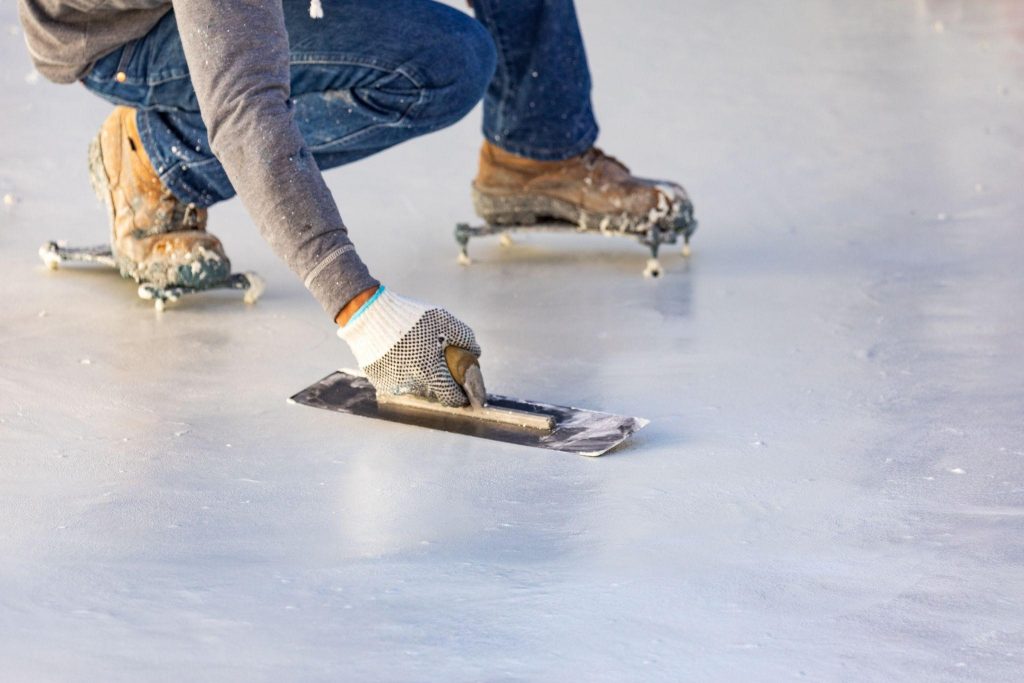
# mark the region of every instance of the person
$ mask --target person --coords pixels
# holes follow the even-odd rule
[[[594,227],[637,230],[689,203],[680,186],[638,179],[624,165],[593,146],[599,133],[590,98],[591,79],[573,0],[474,0],[475,17],[431,0],[21,0],[18,11],[36,70],[55,83],[79,83],[116,106],[89,147],[89,171],[94,188],[110,211],[112,251],[123,276],[158,286],[183,285],[200,288],[227,277],[232,267],[221,242],[207,230],[207,208],[237,194],[265,239],[327,311],[377,392],[422,394],[449,406],[464,406],[469,398],[445,358],[448,347],[464,350],[474,360],[482,352],[471,329],[446,310],[404,297],[377,282],[357,253],[320,170],[348,164],[409,139],[454,124],[483,99],[483,137],[478,173],[472,185],[475,210],[490,223],[520,223],[548,217]]]

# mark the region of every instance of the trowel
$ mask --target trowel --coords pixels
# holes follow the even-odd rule
[[[529,401],[487,393],[476,357],[458,347],[450,346],[445,349],[446,362],[454,378],[466,392],[471,405],[461,408],[450,408],[432,400],[412,395],[379,395],[363,374],[349,370],[337,370],[291,397],[289,402],[360,416],[503,442],[589,456],[600,456],[619,445],[635,432],[650,424],[645,418],[623,416],[577,408]]]

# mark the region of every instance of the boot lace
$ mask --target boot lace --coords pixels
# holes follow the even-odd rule
[[[628,167],[614,156],[604,153],[599,147],[593,146],[583,154],[582,160],[587,169],[591,170],[605,163],[616,166],[628,173],[629,171]]]
[[[183,226],[194,229],[199,227],[199,218],[198,207],[193,203],[188,203],[184,208],[181,222]]]

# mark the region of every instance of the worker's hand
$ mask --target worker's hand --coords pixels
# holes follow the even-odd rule
[[[471,329],[447,311],[399,296],[382,287],[338,331],[338,335],[349,344],[360,367],[379,394],[412,394],[435,399],[449,407],[465,406],[471,399],[459,384],[464,384],[478,405],[483,385],[475,360],[482,352]]]

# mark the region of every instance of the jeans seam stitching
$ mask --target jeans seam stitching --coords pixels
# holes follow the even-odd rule
[[[183,80],[187,79],[191,81],[190,71],[179,75],[159,75],[151,79],[147,79],[146,83],[148,86],[153,87],[166,84],[178,80]]]
[[[289,66],[296,65],[339,65],[360,66],[388,72],[393,72],[401,66],[361,58],[345,53],[308,53],[304,56],[300,53],[291,55],[289,59]]]
[[[359,130],[333,140],[313,146],[309,146],[310,152],[325,152],[337,145],[356,141],[381,128],[398,127],[411,117],[426,102],[427,90],[422,81],[424,80],[421,75],[406,65],[388,69],[374,66],[380,70],[399,75],[410,81],[418,89],[418,96],[416,101],[409,105],[395,121],[391,122],[371,124]]]
[[[507,45],[504,34],[498,28],[488,10],[483,12],[487,21],[481,20],[496,43],[496,60],[502,71],[503,86],[500,101],[504,103],[508,102],[513,94],[508,64],[506,59]],[[503,127],[506,118],[504,104],[497,108],[496,117],[499,128]],[[481,13],[479,9],[475,9],[476,13]]]
[[[128,43],[123,47],[114,75],[115,77],[120,73],[125,73],[127,78],[127,70],[131,60],[135,53],[138,40],[135,40]]]

